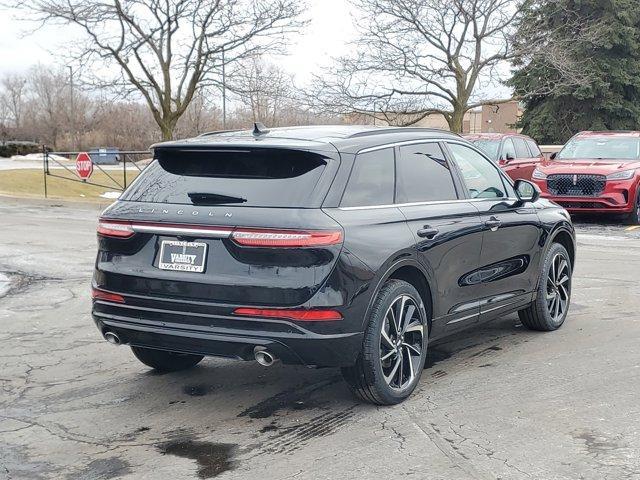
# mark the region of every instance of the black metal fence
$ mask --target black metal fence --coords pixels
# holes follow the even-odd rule
[[[43,147],[43,161],[44,195],[46,199],[48,194],[47,189],[47,178],[52,177],[59,178],[64,180],[83,183],[89,185],[123,191],[127,188],[128,184],[127,169],[132,166],[138,174],[146,167],[147,163],[142,162],[150,159],[152,155],[150,151],[117,151],[118,160],[116,164],[107,166],[96,162],[100,157],[100,152],[55,152]],[[93,182],[90,177],[86,179],[82,179],[77,172],[74,165],[65,164],[54,157],[68,157],[70,161],[74,161],[80,153],[86,153],[91,157],[94,170],[96,168],[108,178],[111,184]],[[122,180],[114,178],[114,173],[120,170],[122,168]],[[59,174],[65,172],[70,175]]]

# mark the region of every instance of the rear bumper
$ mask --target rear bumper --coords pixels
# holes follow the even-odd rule
[[[119,336],[123,344],[171,351],[249,360],[254,360],[254,348],[259,345],[270,351],[284,363],[312,366],[335,367],[349,366],[354,364],[361,348],[363,334],[359,332],[351,333],[317,333],[291,322],[268,319],[243,319],[226,316],[145,307],[143,308],[97,300],[93,304],[92,316],[101,334],[111,330]]]

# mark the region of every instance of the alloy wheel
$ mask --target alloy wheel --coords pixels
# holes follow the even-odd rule
[[[562,253],[558,253],[553,258],[547,276],[546,302],[548,311],[553,321],[557,322],[561,320],[566,312],[569,304],[570,296],[570,269],[568,260]]]
[[[401,295],[392,302],[385,315],[382,325],[380,341],[380,358],[383,375],[387,384],[394,390],[403,390],[411,385],[414,381],[424,353],[424,342],[425,320],[423,312],[419,307],[415,299],[408,295]]]

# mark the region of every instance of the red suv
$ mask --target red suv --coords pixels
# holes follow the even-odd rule
[[[628,223],[635,224],[639,223],[640,211],[640,132],[581,132],[570,139],[562,150],[543,163],[533,172],[532,180],[540,187],[543,196],[550,199],[572,212],[626,214]]]
[[[530,180],[534,169],[545,159],[535,141],[528,136],[517,134],[485,133],[478,134],[466,135],[464,137],[480,149],[491,159],[497,163],[513,180],[522,179]]]

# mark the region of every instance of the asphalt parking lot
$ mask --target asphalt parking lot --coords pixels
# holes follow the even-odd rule
[[[379,408],[356,403],[335,370],[316,370],[278,365],[265,369],[255,363],[208,359],[189,372],[155,375],[135,360],[126,347],[113,347],[101,339],[90,318],[89,286],[95,254],[95,226],[98,207],[0,198],[0,479],[157,479],[161,478],[284,479],[414,478],[419,479],[640,479],[640,228],[578,220],[578,261],[574,279],[572,305],[566,325],[554,334],[526,332],[513,315],[431,347],[429,367],[413,397],[399,407]]]

